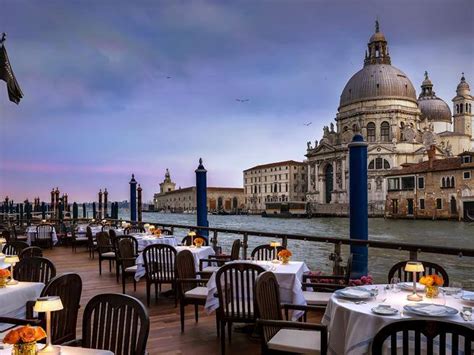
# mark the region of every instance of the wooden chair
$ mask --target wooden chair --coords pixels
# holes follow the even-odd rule
[[[97,245],[97,249],[99,258],[99,270],[100,276],[102,272],[102,268],[101,264],[103,260],[109,260],[109,271],[112,272],[112,261],[115,261],[116,257],[116,253],[114,251],[112,244],[110,243],[110,239],[108,233],[104,232],[100,232],[96,234]]]
[[[110,239],[110,241],[113,247],[113,251],[115,252],[116,256],[115,260],[116,266],[116,278],[118,283],[121,269],[121,259],[119,255],[119,246],[118,244],[121,239],[129,239],[132,244],[132,248],[134,257],[138,257],[139,252],[138,247],[138,242],[136,238],[130,235],[116,236],[115,232],[111,233],[110,232],[112,231],[109,231]]]
[[[192,240],[198,238],[202,238],[204,241],[203,245],[206,246],[210,245],[209,244],[207,237],[203,237],[203,236],[196,235],[195,237],[187,236],[185,236],[182,240],[181,244],[186,246],[190,246],[193,244]]]
[[[29,257],[42,257],[43,255],[42,249],[38,247],[34,246],[32,246],[30,247],[24,248],[19,255],[20,260],[21,259]]]
[[[218,323],[220,325],[221,347],[222,354],[225,354],[225,326],[228,325],[228,330],[229,344],[231,341],[232,323],[255,323],[256,319],[255,305],[253,292],[256,279],[258,275],[265,271],[263,267],[259,265],[244,262],[228,263],[220,268],[216,273],[216,281],[219,303],[219,307],[217,311]]]
[[[60,296],[63,306],[63,310],[51,312],[52,338],[53,344],[61,344],[76,339],[76,333],[78,313],[80,306],[80,302],[82,291],[82,279],[78,274],[72,273],[66,273],[52,278],[42,291],[40,297],[53,296]],[[35,301],[31,301],[27,303],[27,318],[33,318],[33,309]],[[42,322],[42,326],[46,327],[46,320],[43,314],[39,314],[39,318]]]
[[[474,331],[470,328],[456,323],[433,320],[405,320],[393,322],[385,326],[376,334],[372,343],[372,355],[380,355],[387,353],[383,348],[385,341],[389,339],[391,354],[401,354],[405,355],[414,354],[426,354],[428,355],[449,353],[454,355],[463,354],[473,354],[472,342],[474,342]],[[400,339],[402,350],[397,352],[397,340],[400,344]],[[451,339],[451,344],[447,339]],[[465,350],[462,353],[461,349]]]
[[[268,261],[276,259],[278,259],[278,255],[277,254],[281,251],[285,249],[283,246],[276,247],[276,253],[275,251],[275,247],[271,247],[270,245],[266,244],[262,245],[260,245],[253,249],[251,253],[251,257],[255,260],[261,260]]]
[[[72,235],[71,241],[72,247],[72,251],[75,252],[77,251],[77,246],[82,245],[88,246],[88,240],[87,233],[85,234],[78,234],[75,229],[74,227],[71,231],[71,237]]]
[[[405,266],[408,261],[401,261],[392,266],[388,274],[388,283],[390,283],[393,277],[397,277],[403,282],[413,282],[413,273],[404,271]],[[443,267],[435,263],[431,262],[423,261],[419,261],[423,264],[425,270],[422,274],[418,273],[419,277],[424,276],[428,274],[436,274],[442,277],[444,281],[444,286],[449,286],[449,278],[447,273]]]
[[[158,286],[161,293],[161,284],[170,284],[174,290],[175,294],[175,303],[176,301],[176,274],[175,270],[176,250],[174,247],[164,244],[153,244],[146,247],[143,252],[143,257],[145,269],[147,300],[147,305],[150,306],[150,293],[151,285],[155,285],[155,300],[158,300]]]
[[[164,228],[160,228],[162,236],[163,235],[173,235],[173,234],[172,230]]]
[[[279,286],[275,276],[272,272],[263,272],[257,278],[255,288],[255,296],[259,317],[256,322],[262,329],[262,354],[277,353],[288,353],[327,354],[327,327],[319,324],[313,324],[289,321],[284,321],[282,315]]]
[[[121,270],[122,280],[123,293],[125,294],[125,285],[127,276],[132,276],[134,285],[134,291],[136,291],[136,281],[134,277],[137,270],[137,266],[135,262],[137,256],[136,252],[137,248],[133,243],[133,239],[125,237],[118,240],[116,252],[117,256],[116,264],[120,266]]]
[[[26,230],[15,225],[12,225],[12,232],[13,238],[14,240],[27,242],[28,238],[26,234]]]
[[[8,230],[2,230],[1,233],[1,237],[3,237],[7,242],[12,241],[13,241],[13,238],[11,236],[11,232]]]
[[[235,239],[232,246],[230,255],[213,255],[209,256],[209,259],[199,259],[199,268],[201,272],[206,273],[212,274],[213,272],[217,271],[218,268],[224,264],[229,261],[240,260],[241,239]],[[204,266],[204,263],[207,263],[207,266]]]
[[[95,253],[97,250],[97,243],[92,232],[92,230],[90,226],[87,226],[86,229],[87,246],[89,253],[89,257],[94,259],[95,257]]]
[[[53,247],[53,226],[49,224],[41,224],[37,226],[37,229],[35,243],[36,245],[41,246],[43,245],[50,248],[51,250]]]
[[[8,242],[3,246],[3,248],[2,252],[7,255],[17,255],[19,256],[23,250],[29,247],[29,246],[26,242],[20,241],[14,241],[16,240]]]
[[[83,339],[75,343],[85,348],[108,350],[112,352],[116,355],[145,355],[150,323],[148,312],[142,303],[137,299],[127,295],[109,293],[111,294],[100,294],[93,297],[86,306],[84,312],[82,326]],[[112,324],[110,320],[114,320]]]
[[[15,265],[14,270],[14,278],[19,281],[32,282],[41,282],[47,284],[52,278],[56,276],[56,269],[52,261],[48,259],[41,257],[32,257],[30,258],[23,258]]]
[[[207,295],[207,287],[205,287],[208,280],[203,278],[197,278],[198,273],[196,272],[194,258],[191,251],[187,250],[181,250],[176,257],[176,275],[177,291],[180,307],[181,332],[184,332],[185,308],[186,305],[194,305],[195,309],[195,321],[198,322],[198,306],[200,305],[205,306]]]
[[[141,225],[131,225],[131,226],[126,228],[124,232],[124,234],[139,233],[145,233],[145,228]]]

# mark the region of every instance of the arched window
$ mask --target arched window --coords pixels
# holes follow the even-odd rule
[[[357,126],[358,125],[354,124],[352,126],[352,131],[355,132],[357,131]]]
[[[390,126],[388,122],[387,121],[383,121],[385,122],[382,122],[380,127],[381,131],[381,139],[383,142],[387,142],[390,141]]]
[[[348,130],[348,126],[344,126],[343,128],[343,132],[349,131]]]
[[[382,169],[383,165],[383,159],[381,158],[376,158],[375,163],[375,168],[378,170]]]
[[[463,104],[460,104],[460,113],[463,113]]]
[[[375,164],[374,160],[371,160],[368,167],[369,170],[373,170],[374,168],[374,164]]]
[[[404,126],[405,128],[405,124],[404,122],[400,122],[400,140],[403,141],[404,139],[403,132]]]
[[[257,187],[255,184],[254,188],[254,192],[256,195],[257,191]]]
[[[446,182],[444,177],[443,176],[441,185],[443,188],[446,187]]]
[[[450,183],[451,187],[455,187],[455,180],[454,176],[451,176],[451,185]]]
[[[390,169],[390,165],[388,161],[385,159],[384,160],[384,167],[382,168],[386,169]]]
[[[456,104],[456,113],[459,113],[459,104]]]
[[[368,169],[371,170],[375,170],[373,169],[379,170],[383,169],[386,170],[390,169],[390,163],[385,159],[379,157],[375,159],[374,159],[369,162]]]
[[[469,112],[468,107],[468,103],[466,103],[465,113],[466,111],[468,113]]]
[[[368,142],[375,142],[376,138],[376,128],[375,123],[371,122],[370,121],[367,125],[367,138]]]

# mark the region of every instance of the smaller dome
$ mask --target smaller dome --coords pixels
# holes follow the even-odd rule
[[[470,87],[468,83],[466,81],[464,75],[464,73],[462,73],[461,81],[460,82],[457,87],[457,91],[458,95],[467,94],[471,93],[470,92]]]
[[[371,37],[369,41],[370,43],[373,42],[378,42],[382,41],[386,42],[386,40],[384,34],[381,32],[375,32]]]
[[[431,122],[443,122],[452,123],[452,117],[450,109],[446,102],[439,98],[435,96],[429,97],[421,97],[418,99],[418,103],[421,113],[421,117],[427,119]]]

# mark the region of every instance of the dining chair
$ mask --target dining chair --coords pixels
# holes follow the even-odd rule
[[[66,273],[52,278],[42,290],[40,297],[53,296],[59,296],[63,305],[63,309],[51,313],[52,344],[61,344],[76,339],[76,335],[77,321],[82,291],[82,279],[77,273]],[[29,301],[27,305],[26,317],[32,320],[35,301]],[[43,313],[40,313],[38,318],[41,320],[43,328],[46,326],[46,320]]]
[[[74,227],[72,230],[71,228],[71,233],[72,239],[71,237],[72,250],[73,252],[77,252],[77,246],[83,245],[88,246],[88,242],[87,231],[86,234],[81,234],[77,233],[76,229]]]
[[[207,287],[205,287],[208,280],[204,278],[197,278],[200,273],[196,272],[194,258],[192,252],[188,250],[183,250],[176,254],[176,277],[177,291],[180,307],[181,333],[184,333],[185,315],[185,305],[194,305],[195,309],[195,321],[198,322],[198,306],[200,305],[205,306],[207,295]]]
[[[89,253],[89,257],[93,259],[95,258],[95,253],[97,250],[97,241],[96,241],[92,232],[91,226],[87,226],[86,229],[87,246]]]
[[[19,281],[30,282],[41,282],[47,284],[52,278],[56,276],[56,270],[55,266],[52,261],[46,258],[42,257],[31,257],[22,259],[15,265],[14,272],[14,278]]]
[[[12,232],[13,238],[14,240],[27,242],[28,238],[26,234],[26,230],[25,229],[15,225],[12,225]]]
[[[1,231],[1,237],[5,239],[7,242],[12,241],[13,241],[13,239],[11,235],[11,232],[10,231],[5,229]]]
[[[208,259],[203,259],[205,258],[199,260],[199,268],[201,272],[211,274],[216,271],[221,266],[227,262],[231,261],[240,260],[241,239],[237,239],[233,242],[230,255],[210,255]],[[203,265],[207,262],[207,266]]]
[[[177,303],[176,276],[175,264],[176,260],[176,249],[170,245],[162,244],[151,244],[144,249],[142,254],[144,262],[146,283],[147,305],[150,306],[150,289],[153,284],[155,287],[155,300],[158,300],[158,286],[160,293],[162,284],[169,284],[172,286],[175,296],[175,303]]]
[[[405,266],[408,261],[406,261],[401,261],[392,266],[388,274],[388,282],[390,284],[393,277],[397,277],[403,282],[413,282],[413,273],[404,271]],[[448,274],[444,268],[440,265],[432,262],[422,261],[418,261],[424,265],[424,272],[418,274],[419,277],[427,275],[436,274],[442,277],[444,281],[444,286],[449,286],[449,278]]]
[[[265,245],[260,245],[254,248],[251,253],[251,257],[255,260],[259,260],[268,261],[276,259],[278,259],[278,255],[277,254],[281,251],[285,249],[283,246],[276,247],[276,251],[275,252],[275,247],[273,247],[268,244],[263,244]]]
[[[323,325],[283,320],[279,285],[275,276],[272,272],[267,271],[260,274],[257,278],[255,285],[255,295],[258,312],[257,324],[261,327],[262,350],[262,354],[281,353],[320,354],[324,355],[327,354],[327,327]],[[304,306],[309,309],[312,306]]]
[[[217,270],[215,279],[216,281],[219,304],[217,311],[218,323],[220,326],[221,348],[222,355],[225,353],[225,327],[227,324],[229,343],[231,342],[232,323],[255,323],[257,317],[255,310],[254,287],[257,276],[266,270],[260,265],[244,262],[236,262],[224,265]]]
[[[3,247],[3,248],[2,252],[6,255],[17,255],[19,256],[23,250],[29,247],[29,246],[26,242],[13,240],[6,243]]]
[[[197,235],[193,237],[189,236],[185,236],[182,240],[181,244],[185,246],[189,246],[193,245],[193,240],[195,240],[197,238],[202,238],[204,241],[203,246],[208,246],[209,244],[208,238],[203,236]]]
[[[135,224],[137,225],[132,225],[128,227],[124,230],[124,234],[139,233],[145,233],[145,228],[141,225]]]
[[[74,343],[85,348],[107,350],[112,352],[116,355],[145,355],[150,325],[149,315],[144,305],[137,299],[129,295],[109,293],[94,296],[87,304],[84,311],[82,325],[82,338]]]
[[[41,246],[43,245],[50,248],[51,250],[53,247],[53,241],[52,237],[53,233],[53,226],[49,224],[41,224],[37,226],[37,229],[35,243],[36,245]]]
[[[136,291],[136,285],[135,274],[137,270],[136,260],[137,256],[137,246],[133,242],[133,238],[123,237],[117,240],[116,256],[117,254],[116,265],[120,265],[120,270],[122,277],[122,284],[123,292],[125,295],[126,277],[128,276],[132,276],[134,287],[134,291]]]
[[[428,355],[449,353],[453,355],[468,354],[472,354],[473,349],[472,344],[474,341],[474,331],[469,327],[456,323],[437,320],[403,320],[393,322],[380,329],[373,339],[371,348],[373,355],[381,355],[389,352],[383,346],[390,347],[391,354],[401,354],[405,355],[422,353]],[[388,340],[389,344],[385,344]]]
[[[20,260],[21,259],[29,257],[42,257],[43,255],[42,249],[38,247],[34,246],[30,246],[32,247],[27,247],[22,250],[19,255]]]
[[[116,271],[116,278],[117,282],[119,282],[121,267],[121,259],[119,256],[119,246],[118,244],[121,239],[129,239],[132,244],[132,248],[134,257],[138,257],[139,251],[139,246],[138,241],[134,236],[128,235],[116,236],[115,232],[114,230],[111,234],[109,230],[110,241],[112,245],[114,251],[116,255],[115,261]]]
[[[102,271],[102,267],[101,265],[103,260],[109,260],[109,271],[112,272],[112,261],[115,261],[116,257],[116,253],[113,251],[113,247],[111,243],[110,244],[110,239],[108,233],[104,232],[100,232],[96,234],[97,248],[99,260],[99,274],[101,275]]]

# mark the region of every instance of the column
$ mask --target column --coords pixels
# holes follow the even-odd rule
[[[342,190],[346,190],[346,176],[345,172],[346,166],[346,157],[344,157],[341,162],[342,166],[341,171],[342,169]]]
[[[136,222],[137,218],[137,201],[136,196],[137,192],[136,190],[137,186],[137,182],[134,177],[134,174],[132,174],[132,177],[129,183],[130,185],[130,219],[132,222]]]
[[[200,226],[208,227],[209,223],[207,219],[207,171],[203,165],[202,158],[199,158],[199,167],[195,170],[196,178],[196,189],[197,225]],[[198,230],[198,233],[203,236],[208,236],[208,230]]]

